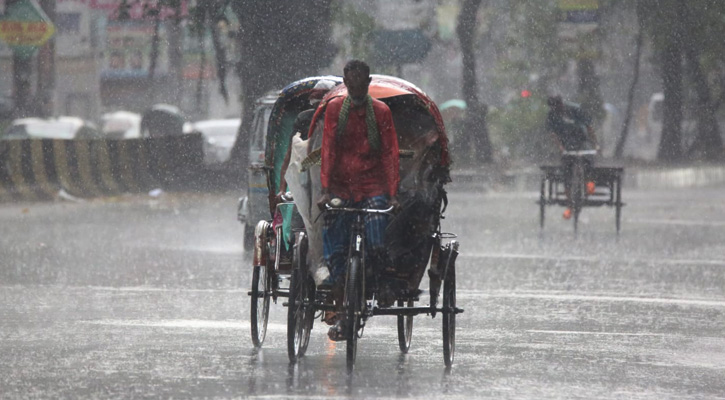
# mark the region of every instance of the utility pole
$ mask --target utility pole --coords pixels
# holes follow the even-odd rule
[[[13,52],[13,98],[15,102],[15,113],[14,117],[21,118],[29,116],[31,112],[30,107],[31,88],[32,58],[27,57],[16,52]]]
[[[55,112],[55,89],[56,83],[55,52],[56,48],[55,43],[55,34],[44,45],[40,47],[37,59],[38,67],[36,103],[38,106],[37,113],[44,117],[51,117]],[[56,0],[40,0],[41,7],[51,21],[55,21],[56,17]]]

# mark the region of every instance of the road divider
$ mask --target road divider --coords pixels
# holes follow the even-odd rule
[[[27,139],[0,141],[0,201],[27,200],[47,200],[55,198],[61,190],[75,197],[91,197],[141,192],[154,188],[174,189],[187,184],[200,176],[203,169],[203,139],[200,133],[180,136],[121,140],[96,139],[88,140]]]

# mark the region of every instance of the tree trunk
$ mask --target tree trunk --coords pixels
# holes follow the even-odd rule
[[[474,160],[478,163],[488,163],[492,161],[492,149],[487,127],[487,106],[479,101],[476,74],[476,63],[473,45],[475,34],[477,12],[481,4],[481,0],[463,0],[456,30],[460,44],[462,56],[462,90],[467,106],[466,117],[463,124],[463,140],[472,145],[474,152]]]
[[[332,41],[331,0],[310,0],[303,2],[295,0],[273,1],[237,0],[229,4],[237,17],[241,28],[238,37],[240,52],[240,60],[237,64],[236,72],[240,78],[242,89],[242,123],[230,157],[230,164],[238,168],[245,168],[248,164],[249,139],[246,134],[251,130],[255,100],[270,90],[278,90],[294,80],[320,73],[320,69],[329,65],[334,56],[336,50]]]
[[[602,121],[603,109],[603,102],[600,87],[600,81],[597,75],[593,59],[588,56],[577,59],[578,90],[578,96],[581,103],[582,110],[592,117],[592,126],[598,127]]]
[[[152,38],[148,79],[148,83],[147,92],[152,103],[155,103],[155,96],[154,79],[159,55],[160,29],[161,21],[158,9],[154,21],[154,30]]]
[[[212,23],[211,30],[212,42],[215,50],[215,54],[217,77],[219,81],[219,90],[225,101],[225,103],[228,103],[229,99],[228,91],[226,85],[226,74],[227,62],[226,49],[221,40],[221,35],[219,27],[216,23]]]
[[[665,37],[665,44],[662,56],[662,74],[664,98],[663,107],[663,125],[657,158],[662,161],[669,162],[674,162],[682,160],[682,137],[683,103],[682,98],[683,94],[682,75],[682,30],[679,17],[682,9],[682,0],[675,0],[675,7],[668,7],[662,12],[668,14],[666,19],[662,23],[670,24]]]
[[[169,63],[172,80],[171,87],[171,97],[174,105],[180,106],[184,90],[183,89],[183,58],[182,54],[183,44],[183,33],[181,27],[182,12],[181,7],[181,1],[174,8],[174,16],[168,25],[170,29],[168,35]]]
[[[689,74],[692,79],[697,98],[697,104],[695,109],[697,124],[697,137],[688,152],[696,157],[711,161],[722,160],[723,154],[723,142],[720,135],[718,123],[715,113],[715,107],[705,74],[702,69],[700,58],[702,52],[701,43],[695,40],[689,28],[694,22],[688,9],[692,5],[688,5],[683,19],[685,24],[684,35],[684,53]]]
[[[633,76],[628,93],[627,100],[627,105],[621,132],[616,144],[614,156],[617,159],[621,159],[623,155],[625,145],[628,134],[632,114],[633,102],[637,83],[639,79],[641,54],[643,41],[644,31],[640,17],[639,2],[635,7],[637,15],[637,19],[639,24],[636,40],[633,71]]]

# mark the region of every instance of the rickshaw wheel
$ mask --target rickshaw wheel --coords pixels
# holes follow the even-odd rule
[[[302,357],[304,352],[302,348],[306,340],[305,335],[309,341],[309,331],[306,324],[306,308],[304,304],[306,288],[306,281],[302,276],[300,269],[294,269],[290,278],[287,326],[287,340],[288,356],[291,363],[296,363],[299,358]]]
[[[622,208],[621,195],[621,178],[617,178],[616,183],[616,203],[615,216],[616,232],[619,236],[621,225],[621,212]]]
[[[359,256],[354,256],[350,259],[345,294],[345,311],[347,322],[347,336],[346,351],[347,369],[348,373],[353,373],[356,357],[358,336],[357,333],[360,326],[360,317],[362,305],[362,295],[361,264]]]
[[[412,338],[413,322],[413,315],[398,315],[397,318],[398,336],[398,340],[400,349],[403,354],[407,354],[410,348]],[[405,304],[403,300],[397,300],[397,307],[403,307]],[[407,307],[413,307],[415,301],[411,300],[407,300]]]
[[[304,356],[308,347],[310,338],[310,333],[314,324],[314,317],[315,311],[313,305],[313,301],[315,298],[315,284],[311,277],[307,263],[307,250],[308,242],[305,233],[299,233],[296,239],[296,243],[294,249],[294,267],[300,272],[301,284],[304,288],[303,292],[304,294],[303,298],[306,302],[303,307],[304,313],[302,321],[303,325],[303,333],[299,351],[299,357]]]
[[[546,180],[545,178],[541,180],[540,191],[540,197],[539,201],[540,209],[540,228],[542,229],[544,228],[545,220],[545,205],[546,207],[545,188]]]
[[[443,328],[443,350],[444,360],[446,367],[451,367],[453,363],[455,350],[455,323],[456,315],[455,311],[456,303],[455,265],[449,265],[447,273],[443,283],[443,308],[442,312]]]
[[[574,232],[577,233],[578,229],[578,223],[579,215],[583,206],[585,189],[584,188],[585,182],[583,161],[577,159],[577,162],[574,164],[572,172],[570,190],[571,194],[572,212],[573,216]]]
[[[269,286],[270,278],[267,273],[266,267],[257,265],[253,269],[251,296],[251,330],[252,340],[255,347],[260,348],[265,340],[269,314],[270,302]]]

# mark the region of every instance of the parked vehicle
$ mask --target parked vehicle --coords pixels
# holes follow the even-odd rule
[[[101,116],[102,122],[101,132],[105,138],[114,139],[133,139],[141,137],[141,115],[139,114],[127,111],[115,111],[117,112],[106,113]]]
[[[100,137],[100,132],[94,124],[77,117],[62,116],[47,119],[37,118],[24,118],[14,120],[6,129],[3,133],[1,139],[5,140],[16,139],[86,139]]]
[[[235,142],[241,121],[241,119],[223,119],[198,121],[190,125],[191,131],[201,133],[203,137],[204,164],[209,165],[220,164],[228,161],[232,148]]]
[[[141,137],[160,137],[176,135],[182,135],[185,119],[179,108],[175,106],[166,104],[156,104],[144,112],[141,121]]]

